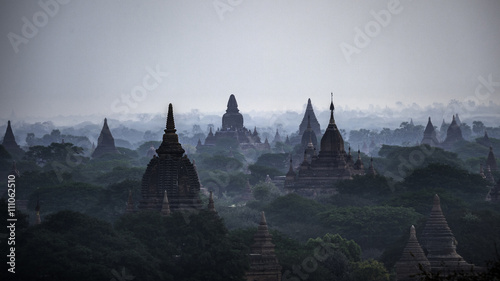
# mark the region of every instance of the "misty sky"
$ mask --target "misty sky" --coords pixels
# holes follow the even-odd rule
[[[364,109],[371,105],[394,107],[398,101],[408,104],[414,102],[423,106],[437,102],[446,104],[452,99],[463,101],[472,98],[481,103],[500,103],[500,1],[369,1],[280,1],[258,0],[124,1],[69,1],[41,0],[40,3],[52,3],[45,8],[36,1],[0,1],[1,100],[0,118],[9,118],[13,109],[16,116],[97,115],[108,116],[130,113],[165,113],[168,103],[173,103],[176,112],[189,112],[195,108],[203,112],[223,112],[230,94],[235,93],[241,111],[302,110],[309,96],[317,108],[325,109],[329,106],[330,92],[334,92],[337,106]]]

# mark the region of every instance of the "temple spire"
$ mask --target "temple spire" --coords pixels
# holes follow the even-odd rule
[[[182,147],[178,140],[178,136],[176,132],[173,114],[173,107],[170,102],[168,109],[166,125],[166,129],[164,131],[163,140],[160,146],[156,151],[159,157],[163,157],[163,159],[167,155],[173,156],[179,158],[183,155],[185,151]]]
[[[334,110],[333,95],[333,91],[331,94],[331,98],[330,111],[331,111],[330,122],[328,123],[332,124],[335,124],[334,115]]]
[[[208,206],[208,210],[212,212],[216,213],[216,211],[213,197],[213,193],[211,190],[210,192]]]
[[[161,215],[164,216],[169,216],[171,212],[169,203],[167,194],[167,190],[165,190],[164,193],[163,202],[161,211]]]
[[[416,234],[415,227],[412,225],[410,229],[410,236],[401,256],[400,260],[396,264],[396,279],[399,281],[413,281],[420,280],[418,275],[422,273],[422,269],[428,272],[430,271],[430,263],[426,257],[424,252],[421,247],[417,239]]]

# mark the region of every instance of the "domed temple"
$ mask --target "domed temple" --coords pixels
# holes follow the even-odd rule
[[[319,154],[316,154],[316,150],[313,145],[311,140],[304,151],[304,161],[300,164],[296,174],[291,166],[286,178],[285,183],[285,190],[288,192],[295,192],[305,196],[314,196],[320,194],[333,194],[335,191],[333,184],[339,180],[350,179],[355,175],[365,175],[365,170],[358,150],[358,161],[353,163],[351,156],[347,154],[344,148],[344,141],[335,122],[334,115],[333,96],[330,106],[331,115],[328,126],[320,142],[320,149]]]
[[[242,149],[251,148],[265,148],[270,145],[265,146],[261,141],[255,127],[253,132],[244,127],[244,120],[242,115],[239,111],[237,102],[234,94],[231,94],[228,101],[226,112],[222,118],[222,127],[217,129],[214,135],[210,127],[210,132],[206,138],[204,144],[198,143],[197,148],[202,148],[205,146],[211,146],[215,145],[218,139],[226,137],[236,139]]]
[[[142,197],[139,203],[139,210],[150,210],[160,212],[162,211],[165,199],[168,201],[169,210],[173,212],[177,211],[202,209],[202,203],[199,198],[200,186],[198,175],[194,166],[184,153],[185,152],[178,140],[178,136],[176,132],[174,121],[172,104],[169,104],[166,126],[164,131],[163,140],[160,146],[156,151],[158,156],[154,155],[147,167],[142,179],[141,191]]]

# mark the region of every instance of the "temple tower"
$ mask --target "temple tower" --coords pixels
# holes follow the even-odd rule
[[[22,156],[23,153],[24,155],[24,152],[17,143],[11,127],[11,123],[9,119],[8,122],[5,134],[2,143],[3,147],[11,154],[16,157],[18,156]]]
[[[496,160],[495,156],[493,152],[493,149],[490,145],[488,156],[486,161],[486,165],[490,167],[491,171],[498,171],[497,163]]]
[[[213,193],[214,192],[210,191],[209,197],[208,208],[207,206],[208,211],[216,213],[218,212],[216,211],[213,197]]]
[[[373,163],[373,158],[370,158],[370,163],[367,174],[368,175],[374,176],[377,175],[377,174],[374,168]]]
[[[442,273],[448,273],[456,271],[470,271],[474,266],[465,261],[456,251],[457,242],[451,230],[448,225],[445,217],[442,212],[440,204],[440,199],[437,193],[434,197],[433,208],[424,228],[421,238],[423,247],[427,252],[427,258],[431,265],[433,273],[441,272]]]
[[[92,154],[92,158],[98,158],[104,155],[105,154],[120,154],[118,150],[116,149],[114,139],[111,133],[107,123],[107,118],[104,119],[104,124],[98,139],[98,143],[96,148],[95,149]]]
[[[447,131],[446,139],[444,141],[441,145],[444,149],[450,149],[456,142],[464,140],[462,134],[462,132],[459,125],[457,124],[455,116],[453,116],[453,118],[452,122],[448,128]]]
[[[261,212],[261,220],[254,238],[255,243],[251,247],[251,252],[249,256],[250,262],[250,266],[249,270],[246,274],[245,277],[247,281],[281,281],[281,270],[282,268],[275,254],[275,246],[272,242],[272,236],[269,232],[264,212]]]
[[[424,131],[423,138],[421,142],[421,144],[426,144],[432,146],[439,146],[439,142],[437,139],[435,129],[431,121],[431,118],[429,117],[427,125]]]
[[[306,130],[309,122],[310,122],[313,132],[314,130],[315,135],[320,136],[321,134],[321,130],[320,125],[316,117],[312,106],[311,100],[309,97],[308,101],[304,115],[304,116],[299,127],[299,135],[303,135],[303,134]]]
[[[278,131],[278,129],[276,129],[276,133],[274,138],[273,143],[282,142],[281,137]]]
[[[139,204],[139,208],[143,210],[151,210],[161,212],[165,195],[165,190],[168,195],[169,206],[172,212],[185,210],[202,209],[202,204],[199,198],[200,185],[198,176],[194,166],[184,153],[185,152],[178,140],[178,136],[176,132],[174,121],[172,104],[169,104],[165,133],[160,147],[156,150],[158,157],[154,156],[150,161],[143,176],[142,180],[141,189],[142,199]]]
[[[428,272],[431,270],[430,263],[420,245],[417,239],[416,234],[415,227],[412,225],[410,229],[410,236],[408,241],[403,251],[403,253],[399,261],[395,264],[396,270],[396,281],[416,281],[422,279],[418,275],[423,273],[421,268]]]
[[[333,186],[338,180],[351,179],[353,175],[365,175],[364,168],[358,154],[358,161],[354,164],[351,156],[347,154],[344,148],[344,141],[334,119],[334,112],[333,93],[330,108],[330,119],[327,128],[320,141],[320,152],[317,154],[310,140],[304,151],[304,160],[298,168],[297,174],[293,180],[290,176],[285,182],[286,192],[296,192],[302,195],[314,197],[319,194],[334,194],[336,190]]]
[[[310,120],[311,119],[309,115],[308,118],[307,126],[306,130],[303,133],[302,135],[301,142],[303,148],[307,147],[308,143],[310,142],[312,143],[314,147],[316,147],[318,142],[317,143],[317,138],[316,134],[312,128]]]
[[[239,113],[238,105],[235,97],[234,94],[231,94],[228,101],[226,113],[223,115],[222,122],[222,130],[235,130],[242,129],[243,127],[243,117],[241,113]]]

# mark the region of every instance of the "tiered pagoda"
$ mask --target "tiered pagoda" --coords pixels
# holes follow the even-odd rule
[[[106,154],[120,154],[118,150],[116,149],[114,139],[108,126],[107,122],[107,118],[104,119],[104,124],[98,139],[98,143],[96,148],[95,149],[92,154],[92,158],[97,158],[101,157]]]
[[[396,281],[416,281],[421,279],[422,270],[429,272],[431,271],[430,263],[427,258],[418,241],[416,235],[415,227],[412,225],[410,229],[410,236],[408,242],[405,247],[402,255],[399,261],[395,264],[396,270]]]
[[[250,263],[250,267],[245,276],[247,281],[281,281],[282,279],[281,267],[275,253],[275,246],[272,242],[272,236],[269,232],[264,212],[261,212],[261,220],[256,233],[254,236],[254,243],[251,247],[251,251],[249,257]]]
[[[435,194],[432,209],[421,236],[422,245],[427,254],[427,258],[430,263],[432,273],[438,273],[445,274],[453,272],[469,272],[474,269],[474,265],[467,263],[456,251],[457,241],[448,225],[445,217],[442,212],[439,195]]]
[[[333,98],[330,107],[331,114],[328,126],[321,140],[319,154],[316,155],[315,150],[309,143],[305,150],[304,156],[304,160],[298,168],[296,175],[292,178],[293,170],[291,166],[285,181],[286,192],[296,192],[305,196],[314,196],[320,194],[332,194],[336,192],[332,185],[339,180],[352,179],[352,175],[364,175],[365,173],[363,165],[358,152],[358,161],[354,163],[348,161],[348,156],[344,148],[344,142],[335,122],[334,114]]]
[[[25,153],[24,152],[17,143],[11,127],[11,123],[9,119],[7,126],[5,134],[2,142],[2,146],[12,155],[18,157],[16,156],[21,156]]]
[[[435,194],[434,199],[433,206],[429,217],[420,238],[422,244],[419,244],[417,240],[414,227],[412,226],[408,243],[404,250],[401,258],[396,264],[396,271],[397,275],[396,280],[401,281],[413,281],[420,280],[424,272],[446,277],[456,273],[473,274],[484,270],[483,268],[477,267],[472,264],[467,263],[456,251],[457,242],[441,210],[439,195]]]
[[[161,212],[165,197],[168,196],[169,209],[173,212],[181,210],[194,210],[202,208],[202,203],[199,198],[200,184],[196,170],[194,166],[184,153],[185,152],[178,140],[178,136],[176,132],[174,121],[172,104],[169,104],[166,126],[164,131],[163,140],[160,146],[156,151],[158,156],[153,156],[148,165],[142,179],[141,191],[142,197],[139,203],[139,209]]]
[[[421,144],[426,144],[432,146],[439,146],[439,142],[436,136],[436,132],[434,127],[431,121],[431,118],[429,117],[427,125],[424,131],[424,134]]]

